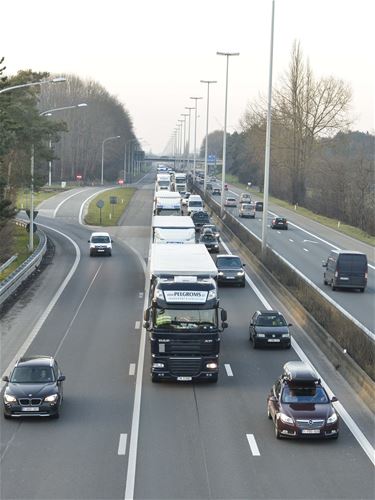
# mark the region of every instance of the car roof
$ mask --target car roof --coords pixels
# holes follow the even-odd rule
[[[91,236],[109,236],[109,233],[107,232],[95,232],[91,233]]]
[[[52,366],[54,359],[54,357],[41,355],[42,356],[37,356],[21,357],[16,364],[16,366],[34,366],[38,365],[38,366],[42,365],[47,366]]]
[[[273,315],[277,314],[278,315],[282,315],[279,311],[273,310],[259,310],[256,312],[262,315]]]
[[[283,370],[282,378],[287,382],[296,383],[311,384],[320,383],[320,379],[315,371],[311,366],[304,362],[300,361],[289,361],[284,365]]]
[[[339,255],[365,255],[367,258],[367,256],[365,253],[356,251],[338,250],[334,249],[330,251],[332,252],[330,253],[335,253]]]
[[[236,255],[232,254],[221,254],[217,255],[217,258],[233,258],[233,257],[241,259],[240,258],[240,257]]]

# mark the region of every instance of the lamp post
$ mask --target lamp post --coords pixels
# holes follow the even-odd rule
[[[180,159],[179,164],[179,168],[181,168],[182,149],[183,140],[182,129],[182,125],[184,121],[185,120],[179,119],[178,122],[179,122],[180,132],[179,149],[179,155]]]
[[[208,158],[208,134],[209,112],[209,94],[210,84],[218,83],[216,82],[218,81],[208,80],[200,80],[201,83],[203,83],[207,84],[207,100],[206,121],[206,128],[205,149],[205,153],[204,174],[204,194],[206,191],[207,180]]]
[[[262,232],[262,245],[261,250],[263,259],[265,256],[267,244],[267,220],[268,208],[269,176],[270,154],[271,132],[271,117],[272,95],[272,81],[273,59],[273,49],[274,27],[274,15],[275,3],[274,0],[272,2],[271,30],[270,53],[269,77],[268,98],[267,123],[266,132],[265,161],[264,184],[263,207]]]
[[[102,149],[101,168],[101,184],[102,186],[104,182],[103,182],[104,164],[104,146],[107,141],[119,139],[121,137],[119,136],[112,136],[114,137],[109,137],[103,140],[102,143]]]
[[[21,88],[29,87],[46,84],[49,83],[56,83],[65,82],[67,78],[61,77],[57,77],[50,80],[43,80],[36,82],[32,82],[24,84],[17,85],[5,88],[0,90],[0,93],[4,93],[13,90]]]
[[[40,116],[48,116],[52,115],[53,112],[76,108],[87,107],[87,103],[80,103],[80,104],[68,106],[57,108],[50,109],[40,113]],[[51,187],[52,164],[52,163],[51,159],[50,161],[49,159],[49,175],[48,186]],[[49,148],[51,151],[52,147],[52,142],[53,141],[49,140]]]
[[[187,160],[186,169],[188,170],[189,163],[190,149],[190,139],[191,121],[191,110],[195,109],[193,108],[195,107],[185,107],[189,112],[188,130],[188,134],[187,151]]]
[[[133,141],[134,141],[138,140],[136,138],[132,138],[125,142],[124,155],[124,162],[123,179],[125,184],[126,178],[126,172],[130,170],[127,167],[127,144],[129,144]],[[130,155],[129,156],[130,158]]]
[[[228,52],[217,52],[217,55],[222,55],[226,56],[226,79],[225,102],[224,124],[223,141],[223,147],[222,170],[222,181],[221,204],[221,216],[225,215],[224,214],[224,191],[225,179],[226,157],[226,140],[227,118],[227,107],[228,85],[228,78],[229,56],[238,56],[240,53]]]
[[[183,116],[184,128],[184,134],[183,151],[183,165],[186,164],[186,118],[190,115],[187,113],[181,113],[181,116]]]
[[[194,140],[193,165],[193,182],[195,182],[196,168],[196,142],[197,122],[197,103],[199,99],[202,99],[202,97],[191,97],[189,98],[195,100],[195,119],[194,136]]]

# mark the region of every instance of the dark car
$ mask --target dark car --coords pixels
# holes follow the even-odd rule
[[[49,356],[21,357],[13,369],[9,377],[4,375],[3,381],[7,382],[3,397],[5,418],[16,417],[49,417],[58,418],[60,408],[63,398],[63,382],[66,378],[61,372],[55,359]]]
[[[263,202],[259,201],[255,202],[255,210],[258,211],[263,211],[264,206]]]
[[[246,264],[242,264],[241,259],[237,256],[228,254],[217,255],[216,264],[218,271],[218,284],[238,284],[242,287],[245,287],[245,273],[243,268]]]
[[[204,211],[200,211],[198,212],[194,212],[190,215],[194,223],[195,227],[196,230],[200,230],[201,227],[206,224],[210,224],[210,219],[208,213]]]
[[[207,191],[208,190],[212,190],[213,188],[213,187],[212,183],[207,183],[206,186]]]
[[[327,261],[322,263],[325,268],[323,280],[325,285],[330,285],[333,291],[337,288],[345,288],[358,289],[363,293],[367,285],[368,271],[368,264],[366,254],[352,251],[344,251],[332,250],[329,255]]]
[[[249,340],[252,342],[254,349],[261,345],[264,346],[281,346],[287,348],[291,348],[291,337],[289,329],[292,325],[287,323],[284,317],[279,311],[256,311],[253,315],[249,327]]]
[[[219,188],[213,188],[212,193],[213,196],[221,196],[221,189]]]
[[[274,229],[279,229],[288,230],[288,223],[286,218],[284,217],[276,217],[272,220],[271,224],[271,228]]]
[[[214,224],[204,224],[201,228],[201,234],[202,234],[206,231],[211,231],[220,242],[220,232],[216,225]]]
[[[199,242],[200,243],[204,244],[209,252],[218,253],[219,253],[219,243],[212,231],[205,231],[201,236]]]
[[[267,400],[267,413],[269,418],[273,420],[276,438],[286,437],[297,438],[327,438],[336,439],[339,434],[339,417],[332,404],[337,401],[336,397],[329,397],[318,376],[308,364],[300,361],[295,361],[284,364],[283,373],[273,386]]]

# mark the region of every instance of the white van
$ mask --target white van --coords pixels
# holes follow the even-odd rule
[[[112,240],[108,232],[93,232],[90,237],[88,241],[90,245],[90,256],[99,255],[106,255],[111,256],[112,252]]]
[[[204,209],[203,203],[202,199],[200,195],[190,195],[189,200],[188,198],[187,211],[188,215],[190,215],[195,212],[203,211]]]

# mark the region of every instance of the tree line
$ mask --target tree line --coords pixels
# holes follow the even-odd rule
[[[375,136],[350,130],[350,106],[352,95],[351,90],[346,83],[332,77],[316,78],[308,62],[304,60],[300,44],[295,41],[288,69],[273,90],[271,139],[270,194],[291,203],[300,205],[319,213],[360,228],[371,235],[375,234],[374,146]],[[263,190],[267,103],[264,98],[259,98],[249,104],[242,118],[239,131],[227,135],[227,171],[236,175],[242,183],[251,182]],[[223,131],[215,131],[208,136],[209,152],[221,158]],[[205,142],[204,140],[199,153],[204,157]]]

